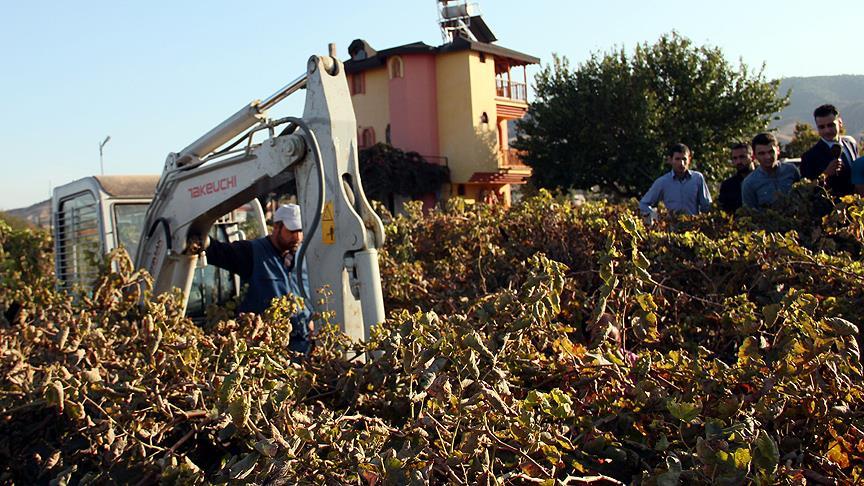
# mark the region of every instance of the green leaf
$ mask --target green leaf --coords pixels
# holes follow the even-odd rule
[[[523,401],[523,403],[529,408],[533,408],[542,403],[546,402],[546,397],[544,393],[535,390],[531,390]]]
[[[738,353],[738,362],[739,366],[746,366],[755,362],[761,362],[761,356],[759,352],[759,343],[754,337],[747,337],[739,348]]]
[[[685,422],[689,422],[696,418],[701,411],[701,405],[694,403],[680,402],[670,399],[666,404],[667,409],[673,417]]]
[[[678,486],[680,483],[680,477],[682,473],[682,467],[681,462],[675,455],[671,454],[666,458],[667,472],[664,473],[658,476],[656,480],[657,486]]]
[[[481,336],[475,331],[472,332],[463,337],[463,344],[467,347],[476,351],[482,356],[490,360],[494,360],[494,355],[489,350],[483,342]]]
[[[278,447],[273,439],[264,439],[255,443],[254,449],[266,457],[271,458],[275,457],[278,450]]]
[[[763,307],[762,311],[764,319],[765,324],[769,327],[773,326],[777,319],[781,306],[778,304],[771,304]]]
[[[756,467],[763,471],[772,472],[776,469],[780,459],[779,449],[776,443],[770,435],[764,430],[760,430],[756,440],[754,442],[756,449],[753,455],[753,462]]]
[[[223,380],[219,389],[219,401],[222,403],[229,403],[238,384],[243,377],[244,371],[242,367],[241,367],[226,376]]]
[[[249,397],[246,395],[239,395],[232,400],[229,406],[229,413],[232,418],[233,423],[238,427],[243,426],[249,418],[251,409],[251,405]]]
[[[858,327],[849,321],[838,317],[826,318],[822,327],[827,330],[831,334],[837,336],[851,336],[858,335]]]
[[[572,415],[572,400],[566,393],[555,387],[548,395],[554,400],[555,405],[551,407],[549,413],[556,418],[564,419]]]
[[[729,419],[734,417],[737,413],[740,408],[740,402],[737,396],[733,396],[723,400],[717,405],[717,411],[720,418],[725,419]]]
[[[244,458],[232,466],[229,471],[230,479],[239,480],[246,479],[253,471],[260,456],[259,452],[251,452],[244,456]]]
[[[61,381],[57,380],[48,385],[45,390],[44,395],[46,402],[50,405],[58,406],[58,411],[62,413],[64,411],[65,401],[65,395],[63,385]]]
[[[743,470],[748,470],[752,458],[751,457],[750,450],[747,448],[739,448],[734,453],[734,460],[736,468]]]
[[[653,296],[651,294],[643,293],[636,296],[636,300],[644,312],[650,312],[657,311],[658,307],[654,300]]]
[[[655,444],[654,449],[655,450],[660,452],[664,451],[668,448],[670,444],[666,435],[667,434],[661,434],[660,437]]]

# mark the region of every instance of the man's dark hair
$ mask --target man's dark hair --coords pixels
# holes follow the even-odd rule
[[[752,153],[753,149],[752,148],[749,144],[741,142],[737,142],[730,147],[730,151],[732,151],[742,149],[747,149],[748,153]]]
[[[670,146],[667,151],[667,156],[670,157],[674,156],[675,153],[681,153],[687,155],[692,155],[690,148],[686,145],[682,143],[677,143]]]
[[[833,115],[835,117],[839,115],[839,112],[835,106],[831,104],[824,104],[814,109],[814,118],[820,117],[824,117]]]
[[[753,138],[751,145],[754,152],[757,145],[772,145],[777,146],[779,145],[776,137],[771,133],[760,133]]]

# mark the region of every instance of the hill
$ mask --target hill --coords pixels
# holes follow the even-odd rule
[[[51,200],[45,200],[24,208],[13,209],[5,211],[6,214],[25,220],[36,226],[46,228],[51,226]]]
[[[860,139],[864,130],[864,75],[839,75],[837,76],[793,77],[782,79],[778,92],[782,95],[791,90],[790,105],[780,113],[780,120],[776,121],[772,126],[779,129],[780,138],[784,143],[790,139],[796,122],[801,120],[813,126],[812,113],[815,107],[825,103],[832,103],[840,110],[848,134]]]

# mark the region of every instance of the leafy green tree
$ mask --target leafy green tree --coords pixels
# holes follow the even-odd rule
[[[819,135],[808,123],[802,122],[796,122],[792,140],[784,146],[784,156],[791,158],[795,158],[799,157],[819,140]]]
[[[603,189],[624,195],[639,195],[661,174],[667,170],[665,151],[671,143],[684,142],[694,151],[694,168],[703,172],[709,180],[718,181],[728,172],[728,145],[733,141],[750,138],[756,132],[765,130],[773,114],[787,105],[789,96],[777,96],[778,81],[765,80],[762,69],[754,72],[742,63],[736,67],[729,64],[718,47],[696,47],[689,39],[674,32],[662,36],[654,45],[639,44],[630,56],[623,48],[601,55],[596,53],[572,71],[567,59],[556,57],[535,78],[536,101],[530,106],[528,116],[519,123],[520,135],[514,146],[526,152],[525,161],[534,168],[533,183],[542,188],[568,187],[585,188],[598,185]]]
[[[383,202],[387,202],[390,195],[395,194],[412,197],[416,197],[439,190],[442,184],[450,182],[449,167],[435,164],[429,162],[416,152],[406,152],[387,144],[378,143],[370,147],[359,151],[359,167],[363,183],[364,191],[367,197]]]

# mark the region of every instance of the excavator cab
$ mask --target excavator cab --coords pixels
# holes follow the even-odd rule
[[[52,201],[55,254],[55,271],[60,288],[90,292],[98,271],[98,258],[122,245],[133,258],[136,253],[144,225],[144,219],[159,180],[159,175],[125,175],[121,176],[96,176],[83,178],[55,188]],[[186,314],[193,319],[203,319],[208,306],[222,304],[239,295],[240,285],[238,276],[213,266],[200,265],[195,271]],[[210,230],[210,237],[224,242],[263,236],[266,232],[263,211],[256,198],[219,218]]]

